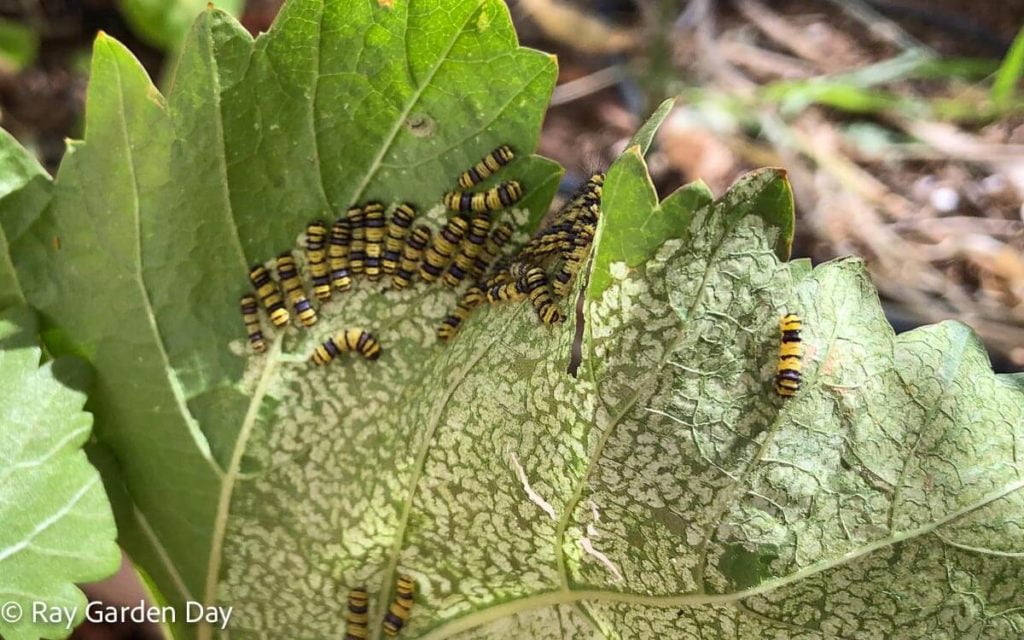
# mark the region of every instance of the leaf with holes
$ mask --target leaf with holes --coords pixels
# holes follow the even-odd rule
[[[99,580],[112,574],[120,564],[120,554],[116,544],[114,520],[97,471],[92,467],[81,449],[91,430],[92,417],[81,410],[86,396],[63,385],[53,363],[39,367],[41,351],[35,344],[35,328],[31,315],[14,307],[0,314],[0,443],[0,556],[0,636],[9,640],[67,637],[73,624],[83,619],[86,599],[74,583]],[[66,611],[65,617],[55,616],[54,611]]]
[[[954,323],[893,336],[859,262],[786,264],[793,228],[792,193],[783,171],[769,168],[747,175],[717,200],[699,182],[658,201],[640,151],[654,135],[650,126],[609,170],[592,259],[560,307],[568,321],[544,327],[528,302],[486,306],[471,316],[452,345],[439,345],[433,333],[457,295],[437,285],[390,291],[366,281],[322,306],[314,329],[272,332],[267,354],[249,355],[237,308],[248,265],[293,246],[308,219],[335,216],[356,201],[414,202],[435,229],[446,215],[437,203],[461,170],[502,142],[515,146],[519,158],[501,173],[525,184],[527,198],[509,211],[522,241],[551,201],[560,170],[532,152],[556,70],[550,58],[518,47],[504,4],[497,0],[414,0],[372,3],[291,0],[272,30],[254,41],[223,13],[207,11],[194,26],[165,98],[121,47],[106,37],[96,42],[85,139],[64,160],[47,209],[0,209],[0,218],[21,289],[44,316],[50,348],[87,357],[98,372],[94,407],[123,544],[169,603],[232,607],[230,638],[341,636],[348,589],[365,584],[370,594],[370,637],[378,639],[398,574],[411,575],[417,595],[403,638],[1002,637],[1023,625],[1019,612],[1021,389],[992,373],[971,334]],[[787,402],[772,391],[782,312],[804,316],[804,388]],[[305,361],[316,344],[341,327],[366,327],[380,338],[384,354],[374,363],[353,356],[319,369]],[[211,638],[221,631],[211,620],[189,625],[179,614],[177,636]]]

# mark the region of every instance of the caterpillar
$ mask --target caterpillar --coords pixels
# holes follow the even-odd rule
[[[351,236],[348,224],[345,219],[339,219],[332,226],[329,238],[328,255],[328,261],[331,284],[339,291],[348,291],[352,285],[352,280],[349,268],[348,255]]]
[[[504,246],[508,243],[512,236],[513,230],[511,225],[507,223],[501,223],[492,231],[487,240],[481,253],[474,259],[474,263],[471,271],[472,276],[478,278],[490,268],[491,264],[498,256]]]
[[[381,351],[380,343],[372,334],[362,329],[354,328],[341,330],[315,348],[310,361],[319,366],[326,365],[335,359],[340,353],[348,351],[356,351],[368,360],[375,360],[379,358]]]
[[[326,244],[327,230],[324,221],[318,220],[308,223],[306,230],[306,257],[313,286],[313,292],[318,300],[325,301],[330,299],[332,293],[329,269],[327,264],[325,248]]]
[[[508,268],[508,272],[511,279],[518,282],[524,279],[532,265],[531,264],[520,259],[523,256],[517,256],[516,259],[511,262]]]
[[[365,273],[370,280],[378,280],[381,275],[381,259],[385,234],[384,206],[378,202],[370,202],[363,207],[363,220],[366,244],[365,251]]]
[[[520,300],[525,297],[525,293],[520,287],[518,282],[510,279],[502,283],[491,285],[488,282],[488,287],[486,295],[488,302],[492,303],[503,302],[507,301],[512,302]]]
[[[382,260],[383,273],[390,275],[395,273],[400,260],[406,237],[416,215],[416,210],[412,205],[404,203],[397,206],[391,216],[387,226],[387,232]]]
[[[781,337],[775,382],[775,389],[777,394],[784,397],[794,397],[800,389],[802,378],[801,374],[803,349],[800,334],[802,327],[802,320],[797,314],[787,314],[780,319],[780,325]]]
[[[487,212],[496,211],[510,206],[517,202],[523,195],[523,189],[517,181],[506,181],[488,190],[479,192],[453,191],[446,194],[443,199],[445,206],[453,211],[465,213],[472,212]]]
[[[450,219],[435,237],[433,242],[427,249],[419,269],[420,277],[427,283],[433,282],[439,277],[463,238],[468,227],[466,220],[457,216]]]
[[[605,175],[602,171],[594,174],[572,194],[563,209],[566,212],[581,207],[585,207],[593,205],[599,205],[603,194],[603,187]]]
[[[582,225],[592,225],[596,223],[598,217],[603,189],[604,173],[596,173],[575,192],[555,217],[556,221],[570,223],[574,229]]]
[[[277,284],[272,280],[268,271],[262,265],[253,265],[250,269],[250,280],[255,288],[257,294],[268,313],[271,321],[276,326],[281,327],[288,323],[290,316],[284,305],[280,289]]]
[[[596,224],[599,214],[599,204],[591,204],[587,205],[582,205],[574,207],[566,212],[560,219],[569,223],[575,228],[585,225],[592,225]]]
[[[483,251],[490,227],[490,218],[486,215],[477,215],[472,220],[460,249],[449,266],[443,277],[443,284],[452,287],[458,286],[471,271],[475,260]]]
[[[308,328],[317,322],[317,315],[306,296],[291,253],[286,252],[279,255],[277,259],[277,272],[285,293],[295,312],[302,324]]]
[[[368,637],[368,632],[367,628],[368,620],[368,593],[364,587],[359,587],[349,591],[346,618],[346,632],[343,640],[363,640]]]
[[[509,272],[509,268],[514,260],[518,259],[519,254],[504,254],[494,261],[489,270],[484,277],[484,282],[487,287],[491,287],[508,282],[513,279]]]
[[[476,308],[486,300],[485,292],[478,286],[472,286],[462,295],[455,308],[442,322],[437,331],[438,338],[443,341],[447,341],[453,338],[458,332],[462,324]]]
[[[252,350],[257,353],[262,353],[266,351],[267,346],[262,331],[259,318],[257,302],[256,297],[250,294],[245,294],[240,301],[240,306],[244,324]]]
[[[353,206],[348,209],[345,216],[348,225],[350,236],[350,241],[348,253],[349,269],[353,275],[363,274],[365,270],[366,248],[365,214],[361,207]]]
[[[555,295],[563,297],[567,294],[574,278],[585,260],[589,250],[592,237],[589,231],[583,230],[574,239],[572,250],[565,256],[560,270],[554,277],[552,285]]]
[[[529,240],[520,252],[522,256],[535,259],[542,258],[556,253],[565,252],[570,249],[573,237],[571,223],[561,222],[546,228]]]
[[[413,603],[414,585],[412,578],[406,575],[401,575],[397,581],[395,598],[392,602],[384,618],[383,631],[387,637],[396,637],[409,618]]]
[[[563,318],[552,297],[548,280],[542,269],[535,267],[531,267],[527,271],[523,280],[523,291],[529,298],[542,322],[549,325],[561,322]]]
[[[403,289],[409,285],[417,270],[418,265],[426,247],[431,242],[432,232],[428,227],[421,225],[414,228],[403,248],[401,260],[392,279],[392,284],[395,289]]]
[[[459,175],[457,182],[462,189],[469,189],[497,172],[514,158],[514,151],[507,145],[502,145],[492,151],[471,168]]]

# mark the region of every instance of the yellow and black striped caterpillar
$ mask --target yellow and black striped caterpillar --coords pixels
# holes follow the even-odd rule
[[[571,224],[575,228],[582,226],[591,226],[595,225],[599,216],[600,204],[590,204],[577,206],[567,211],[561,219]]]
[[[384,618],[383,631],[387,637],[396,637],[410,617],[413,603],[414,585],[412,578],[406,575],[402,575],[398,578],[395,598],[392,602]]]
[[[545,324],[553,324],[561,322],[564,318],[554,302],[550,289],[547,277],[542,269],[538,267],[529,267],[522,279],[523,283],[522,290],[528,297],[536,310],[539,317]]]
[[[484,246],[484,250],[475,258],[471,274],[473,277],[478,278],[488,270],[503,248],[509,241],[512,237],[513,229],[509,223],[500,223],[490,234]]]
[[[366,248],[365,214],[362,208],[358,206],[354,206],[348,209],[345,216],[348,226],[350,237],[348,253],[349,269],[353,275],[363,274],[365,270]]]
[[[500,284],[504,284],[512,280],[512,276],[508,271],[513,262],[518,258],[518,254],[505,254],[498,258],[490,267],[489,271],[485,274],[484,281],[487,288],[495,287]]]
[[[568,223],[573,230],[586,226],[592,226],[596,224],[599,215],[604,179],[604,173],[596,173],[575,192],[555,217],[556,222]]]
[[[434,282],[439,277],[463,238],[468,227],[466,220],[457,216],[449,219],[447,223],[435,237],[433,242],[427,249],[419,270],[420,277],[426,282]]]
[[[317,220],[308,224],[306,230],[306,241],[305,245],[307,262],[313,286],[313,292],[318,300],[325,301],[330,299],[332,293],[330,277],[326,256],[326,243],[327,231],[324,221]]]
[[[310,361],[319,366],[327,365],[343,352],[356,351],[369,360],[375,360],[379,358],[381,351],[381,347],[377,339],[367,331],[355,328],[340,331],[315,348]]]
[[[363,640],[368,637],[368,593],[364,587],[360,587],[349,591],[346,616],[346,632],[343,640]]]
[[[443,341],[447,341],[451,339],[457,334],[463,323],[479,305],[483,303],[486,299],[484,291],[478,286],[472,286],[462,295],[455,308],[442,322],[437,331],[438,338]]]
[[[492,284],[493,280],[489,280],[487,284],[488,287],[486,295],[488,302],[492,303],[503,302],[512,302],[520,300],[524,298],[526,294],[520,287],[520,281],[512,280],[510,276],[500,282]],[[507,270],[503,273],[507,276]]]
[[[567,252],[572,248],[572,224],[564,221],[545,228],[529,240],[520,251],[520,255],[525,258],[537,260],[556,253]]]
[[[240,306],[244,324],[252,350],[257,353],[262,353],[266,351],[267,346],[261,328],[258,312],[257,300],[254,295],[247,294],[242,297],[240,301]]]
[[[443,199],[444,205],[451,210],[464,213],[475,212],[487,212],[496,211],[510,206],[517,202],[524,194],[521,185],[515,181],[506,181],[488,190],[479,192],[453,191],[446,194]]]
[[[471,168],[462,173],[459,177],[457,183],[463,189],[469,189],[488,178],[514,159],[514,151],[507,145],[502,145],[492,151]]]
[[[278,327],[286,325],[290,317],[289,313],[284,305],[280,289],[272,279],[268,271],[262,265],[255,265],[251,267],[249,277],[257,293],[273,324]]]
[[[452,287],[457,287],[471,271],[475,260],[483,251],[490,227],[490,218],[485,214],[477,214],[470,223],[469,229],[465,236],[465,240],[449,266],[443,277],[443,284]]]
[[[279,255],[276,262],[278,275],[285,293],[295,312],[302,324],[307,327],[314,325],[317,321],[317,315],[311,304],[307,298],[292,255],[286,252]]]
[[[430,229],[422,224],[413,229],[403,248],[400,262],[392,279],[392,284],[395,289],[403,289],[409,285],[417,270],[421,258],[426,247],[431,241],[432,233]]]
[[[586,229],[581,229],[574,238],[572,248],[565,257],[560,271],[554,276],[552,285],[555,295],[563,297],[567,294],[574,278],[579,271],[588,254],[592,238],[591,232]]]
[[[329,238],[328,255],[328,262],[331,284],[339,291],[348,291],[352,285],[352,280],[349,268],[348,255],[351,236],[347,221],[339,218],[332,226]]]
[[[378,202],[370,202],[363,207],[363,220],[366,243],[365,273],[370,280],[378,280],[381,275],[381,261],[385,231],[384,206]]]
[[[794,397],[800,389],[802,378],[801,374],[803,349],[800,334],[802,327],[802,320],[797,314],[787,314],[780,319],[780,325],[781,337],[775,382],[775,389],[777,394],[784,397]]]
[[[387,233],[382,261],[383,270],[385,274],[391,275],[396,272],[408,232],[411,227],[416,215],[416,210],[412,205],[404,203],[397,206],[390,218],[387,227]]]
[[[569,198],[556,217],[558,218],[571,217],[573,211],[579,211],[588,209],[600,205],[605,177],[605,173],[599,172],[594,174],[575,191]]]

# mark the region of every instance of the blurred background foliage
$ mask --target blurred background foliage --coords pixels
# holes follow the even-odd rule
[[[1024,2],[1000,0],[507,0],[524,44],[559,54],[560,76],[540,142],[540,152],[567,166],[566,191],[622,152],[635,129],[664,97],[678,97],[676,106],[658,135],[648,162],[662,196],[684,183],[701,177],[718,193],[746,170],[771,164],[787,168],[796,192],[799,217],[793,255],[819,262],[852,253],[865,259],[896,331],[955,317],[969,324],[985,339],[997,371],[1024,371],[1024,87]],[[158,82],[173,65],[176,48],[206,0],[0,0],[0,124],[33,150],[52,172],[59,163],[67,137],[80,137],[90,45],[98,30],[106,31],[130,47]],[[231,12],[254,34],[269,29],[282,0],[221,0],[215,4]],[[139,600],[130,570],[112,582],[92,587],[92,595],[111,602]],[[155,629],[85,626],[75,633],[78,638],[159,638]]]

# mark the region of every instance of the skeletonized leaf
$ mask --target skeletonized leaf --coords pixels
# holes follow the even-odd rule
[[[418,591],[406,638],[787,637],[939,637],[950,630],[995,638],[1019,626],[1019,492],[1020,386],[993,375],[972,335],[956,323],[893,336],[858,261],[786,265],[793,224],[792,195],[783,171],[769,168],[747,175],[716,201],[700,182],[658,201],[637,146],[609,169],[603,213],[586,276],[560,305],[567,323],[543,327],[528,303],[489,306],[475,313],[451,346],[438,345],[433,332],[457,296],[437,286],[386,292],[368,282],[321,308],[315,330],[275,333],[266,356],[248,356],[237,308],[247,266],[293,246],[305,222],[365,200],[413,201],[436,228],[445,215],[435,204],[461,171],[499,143],[512,143],[521,159],[502,173],[525,184],[529,196],[508,214],[526,230],[544,213],[558,179],[558,168],[530,156],[555,72],[550,58],[518,47],[503,3],[496,0],[357,3],[291,0],[271,32],[253,41],[227,15],[208,11],[192,31],[165,99],[126,52],[107,37],[97,41],[85,139],[61,167],[52,204],[43,214],[4,215],[0,223],[35,230],[8,240],[22,285],[49,325],[49,341],[88,356],[97,370],[97,432],[116,460],[123,542],[170,602],[232,605],[231,638],[341,636],[347,589],[366,584],[371,596],[371,637],[377,638],[397,574],[411,574]],[[805,383],[799,397],[785,403],[772,392],[780,315],[788,310],[805,316]],[[314,345],[341,327],[367,327],[380,337],[385,353],[377,363],[353,357],[320,369],[305,362]],[[174,629],[182,637],[212,638],[218,630],[208,623]],[[58,253],[41,240],[53,232],[66,239]]]

